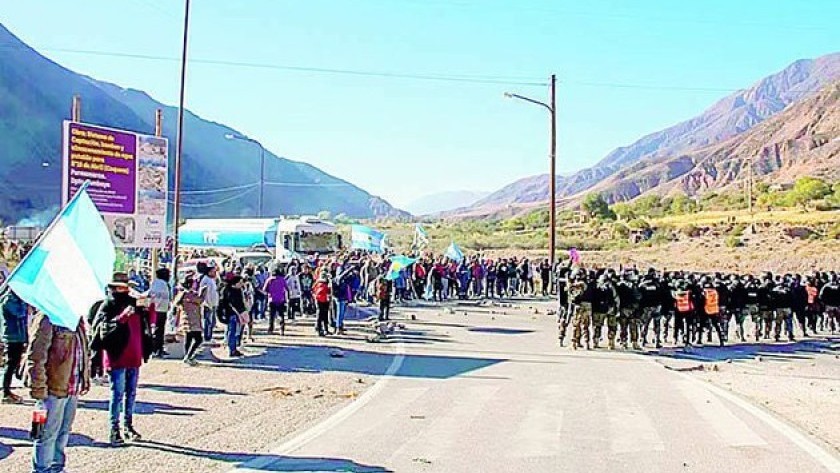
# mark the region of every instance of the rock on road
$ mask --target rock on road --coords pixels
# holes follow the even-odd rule
[[[393,375],[383,379],[373,392],[298,439],[277,447],[273,461],[248,464],[234,471],[475,472],[703,472],[736,471],[740,473],[786,471],[802,473],[837,471],[840,459],[772,417],[733,398],[715,392],[701,382],[662,368],[645,355],[606,351],[576,352],[557,346],[554,317],[519,314],[491,315],[489,310],[475,310],[466,315],[458,308],[455,313],[415,310],[419,320],[408,327],[412,334],[394,347],[403,353],[392,365]]]

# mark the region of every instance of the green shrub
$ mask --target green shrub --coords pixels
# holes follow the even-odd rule
[[[740,237],[733,235],[729,235],[725,240],[725,245],[730,248],[734,248],[743,246],[743,243]]]

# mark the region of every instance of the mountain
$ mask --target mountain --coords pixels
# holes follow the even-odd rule
[[[415,215],[428,215],[468,206],[489,195],[489,192],[485,192],[462,190],[435,193],[423,196],[413,201],[405,206],[406,210]]]
[[[155,109],[163,109],[163,134],[170,139],[170,159],[174,161],[176,140],[177,108],[163,105],[141,91],[126,89],[75,73],[45,58],[0,25],[0,182],[0,219],[10,222],[59,206],[61,183],[61,122],[68,117],[73,94],[82,96],[82,122],[152,134],[154,130]],[[239,134],[230,127],[204,119],[186,111],[182,182],[182,214],[186,217],[231,217],[256,215],[259,194],[258,186],[248,187],[259,182],[259,151],[255,144],[225,139],[225,134]],[[266,151],[265,211],[270,215],[293,214],[313,214],[323,210],[360,218],[408,216],[380,198],[372,195],[346,181],[328,174],[309,164],[284,158]],[[174,188],[174,173],[170,173],[170,188]]]
[[[698,116],[657,132],[647,135],[630,145],[614,150],[595,165],[570,175],[556,178],[558,201],[589,190],[617,173],[641,162],[651,163],[669,159],[690,151],[721,143],[749,130],[798,101],[805,99],[840,77],[840,53],[833,53],[819,58],[798,60],[783,70],[759,81],[749,88],[734,93],[720,100]],[[468,208],[462,209],[454,213],[476,215],[497,213],[500,209],[537,204],[548,200],[547,174],[521,179],[497,191]],[[679,162],[670,165],[680,167]]]
[[[667,158],[646,159],[616,173],[593,187],[590,191],[602,193],[608,201],[628,200],[647,192],[662,194],[679,192],[691,195],[743,185],[752,167],[752,175],[768,182],[788,183],[803,175],[840,180],[840,79],[809,97],[793,104],[780,113],[744,132],[723,142]]]

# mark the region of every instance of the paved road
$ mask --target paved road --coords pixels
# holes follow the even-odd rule
[[[326,426],[278,448],[274,460],[262,460],[238,471],[509,472],[758,472],[795,471],[799,473],[837,471],[838,458],[801,440],[797,445],[786,432],[764,422],[762,412],[709,390],[703,383],[663,368],[645,356],[614,352],[574,352],[556,347],[554,324],[544,315],[535,320],[532,315],[454,314],[442,315],[437,311],[419,313],[420,320],[408,328],[421,331],[401,346],[406,354],[391,365],[398,370],[366,397],[339,414]]]

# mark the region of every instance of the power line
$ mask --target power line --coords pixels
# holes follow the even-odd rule
[[[181,201],[180,205],[184,207],[199,208],[204,208],[219,205],[236,200],[237,200],[254,191],[256,188],[251,188],[231,197],[208,203],[192,204]],[[174,199],[167,199],[168,203],[175,204]]]
[[[478,75],[461,75],[436,73],[426,74],[333,68],[274,64],[214,59],[191,58],[188,63],[219,66],[279,70],[293,72],[344,75],[393,79],[401,79],[463,83],[526,86],[548,86],[547,82],[536,82],[540,79],[530,78],[524,78],[517,80],[504,78],[511,76],[490,75],[486,76]],[[66,48],[39,48],[40,51],[46,51],[70,54],[81,54],[93,56],[173,62],[180,62],[178,57],[96,50],[89,50]],[[0,47],[15,49],[26,49],[13,44],[5,44]]]
[[[233,191],[253,188],[259,186],[259,183],[253,183],[244,185],[234,186],[214,189],[192,190],[182,190],[179,192],[183,195],[185,194],[189,195],[210,194],[229,192]]]

